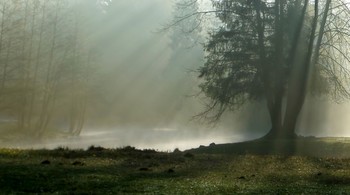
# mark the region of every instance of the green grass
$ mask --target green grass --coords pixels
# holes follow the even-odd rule
[[[318,151],[317,155],[279,154],[272,150],[272,154],[266,154],[266,150],[253,150],[255,145],[259,148],[261,143],[252,142],[250,146],[250,151],[245,151],[245,154],[237,154],[242,143],[237,144],[212,146],[184,152],[170,153],[157,152],[152,150],[137,150],[131,147],[120,149],[112,149],[92,148],[86,151],[61,148],[54,150],[30,150],[0,149],[0,194],[121,194],[125,193],[138,194],[231,194],[235,193],[256,194],[340,194],[350,192],[350,158],[342,156],[340,157],[319,155],[322,151]],[[318,147],[327,147],[337,142],[317,142]],[[344,142],[338,154],[342,152],[346,153],[349,148],[348,143]],[[40,163],[45,159],[51,162],[46,165]],[[219,149],[224,147],[226,152]]]

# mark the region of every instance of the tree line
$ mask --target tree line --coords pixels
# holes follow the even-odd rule
[[[59,128],[68,134],[77,135],[81,132],[84,123],[87,106],[90,79],[94,73],[94,64],[96,60],[96,55],[86,29],[86,20],[87,14],[80,8],[80,1],[60,0],[0,0],[0,117],[6,129],[23,131],[32,135],[41,136],[48,132],[57,130]]]

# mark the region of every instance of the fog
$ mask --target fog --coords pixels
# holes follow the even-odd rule
[[[265,134],[270,128],[268,113],[264,102],[253,102],[234,113],[226,113],[220,122],[214,125],[208,124],[200,120],[193,120],[193,116],[203,111],[205,98],[196,96],[199,91],[197,86],[200,82],[195,71],[204,63],[204,54],[201,45],[192,37],[183,33],[178,29],[163,30],[164,25],[168,24],[174,16],[174,2],[161,0],[117,0],[106,3],[96,2],[92,0],[81,6],[89,12],[89,17],[85,18],[86,25],[83,29],[88,34],[87,38],[94,46],[94,51],[98,62],[93,67],[94,74],[89,76],[91,87],[83,129],[78,136],[52,136],[36,139],[29,137],[23,132],[13,134],[6,132],[0,139],[0,147],[43,148],[56,148],[60,146],[66,146],[72,148],[86,148],[91,145],[95,145],[112,148],[121,147],[130,145],[139,148],[152,148],[164,151],[171,151],[177,148],[183,150],[213,143],[222,143],[237,142],[257,138]],[[348,132],[350,104],[346,103],[339,104],[333,103],[321,97],[308,99],[302,113],[298,126],[298,133],[307,136],[349,136]],[[61,111],[62,120],[55,120],[57,125],[63,128],[62,132],[66,133],[65,115]],[[3,115],[6,121],[12,120],[12,115]],[[59,110],[69,105],[63,102],[59,106]]]

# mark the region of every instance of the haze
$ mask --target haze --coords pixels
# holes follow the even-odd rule
[[[18,131],[8,125],[18,121],[16,112],[1,111],[3,127],[0,131],[0,147],[47,148],[51,149],[60,146],[66,146],[74,148],[86,148],[91,145],[96,145],[112,148],[130,145],[140,148],[153,148],[161,150],[187,149],[201,145],[208,145],[213,142],[218,143],[236,142],[256,138],[266,133],[269,129],[268,117],[263,102],[253,102],[235,113],[227,113],[221,121],[214,126],[206,124],[191,118],[203,110],[203,99],[194,95],[198,93],[199,80],[195,71],[204,63],[202,47],[195,39],[184,34],[180,30],[175,28],[167,31],[161,31],[165,24],[172,20],[175,10],[171,1],[157,0],[116,0],[105,3],[86,0],[77,5],[82,13],[88,12],[88,16],[81,20],[84,26],[80,32],[84,38],[85,43],[92,48],[95,63],[91,69],[92,73],[88,75],[89,85],[86,111],[83,130],[77,135],[68,135],[69,124],[68,120],[70,111],[71,102],[63,98],[56,105],[53,117],[50,136],[42,136],[39,140],[34,136],[30,136],[23,130]],[[349,136],[348,132],[350,104],[346,103],[339,104],[331,103],[323,98],[309,98],[303,110],[301,119],[298,126],[298,133],[303,135],[324,136]],[[30,44],[25,44],[28,50]],[[7,53],[0,53],[4,57]]]

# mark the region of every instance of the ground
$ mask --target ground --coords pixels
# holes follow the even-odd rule
[[[290,144],[287,140],[271,143],[263,143],[259,141],[208,146],[186,151],[177,151],[170,153],[151,150],[138,150],[132,147],[128,147],[117,149],[106,149],[99,147],[91,147],[87,150],[70,150],[66,148],[59,148],[55,150],[32,150],[0,149],[0,194],[21,194],[25,193],[64,194],[121,194],[125,193],[138,194],[231,194],[235,193],[258,194],[302,194],[338,194],[350,192],[350,144],[347,139],[310,139],[297,140]],[[280,145],[295,146],[293,150],[280,149]],[[274,148],[270,145],[278,146]]]

